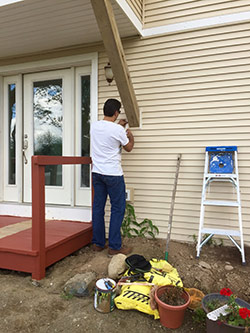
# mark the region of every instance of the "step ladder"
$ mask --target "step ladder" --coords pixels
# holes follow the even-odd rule
[[[197,246],[197,258],[199,258],[202,246],[208,242],[214,235],[224,235],[228,237],[238,249],[240,251],[242,258],[242,264],[245,265],[245,259],[243,235],[240,193],[237,156],[237,146],[217,146],[215,147],[206,147],[204,172],[200,216],[199,232]],[[236,207],[238,208],[238,218],[239,228],[232,230],[224,229],[204,228],[204,224],[205,206],[213,206]],[[230,182],[235,187],[237,194],[237,201],[212,200],[207,200],[207,189],[211,182]],[[233,237],[240,237],[240,246],[235,240]],[[203,240],[204,234],[206,236]]]

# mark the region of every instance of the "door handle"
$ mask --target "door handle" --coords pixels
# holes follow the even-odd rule
[[[24,163],[27,164],[28,164],[28,160],[26,156],[25,152],[28,148],[28,144],[27,135],[24,136],[25,140],[23,142],[23,148],[22,150],[24,159]]]
[[[24,163],[27,164],[28,164],[28,161],[25,153],[25,149],[21,150],[23,151]]]
[[[26,138],[23,143],[23,150],[27,150],[28,146],[28,141]]]

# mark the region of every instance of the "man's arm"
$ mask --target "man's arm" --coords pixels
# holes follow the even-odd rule
[[[125,149],[125,151],[130,152],[132,151],[134,144],[134,137],[131,131],[129,130],[131,129],[127,129],[126,134],[127,132],[127,136],[129,140],[128,144],[122,147]]]

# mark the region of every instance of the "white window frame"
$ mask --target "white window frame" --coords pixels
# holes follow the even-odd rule
[[[80,67],[76,68],[75,77],[75,81],[76,103],[75,107],[76,111],[75,127],[76,133],[75,150],[76,156],[81,156],[81,134],[82,136],[81,125],[82,122],[81,117],[81,77],[84,76],[89,75],[90,77],[90,122],[96,121],[98,116],[97,117],[97,112],[92,112],[92,98],[94,97],[92,94],[94,89],[92,79],[92,75],[90,69],[86,67]],[[90,188],[84,188],[80,186],[81,182],[81,166],[76,166],[75,183],[75,203],[77,206],[87,202],[87,200],[91,200],[91,196],[89,196],[89,190],[91,187],[91,174],[90,177]],[[91,202],[86,203],[90,206]]]

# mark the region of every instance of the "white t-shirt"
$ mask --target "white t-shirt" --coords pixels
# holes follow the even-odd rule
[[[121,155],[122,147],[128,144],[129,140],[127,137],[125,129],[120,125],[110,121],[103,120],[95,122],[91,125],[90,135],[91,141],[91,151],[93,167],[92,166],[92,171],[101,174],[115,176],[119,176],[123,175],[123,171],[121,165]]]

